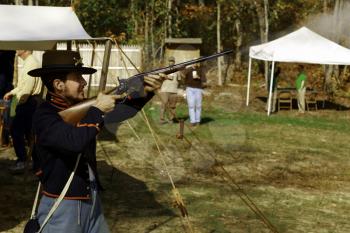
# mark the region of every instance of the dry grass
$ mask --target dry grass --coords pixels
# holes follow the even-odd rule
[[[267,118],[264,112],[259,112],[251,109],[263,109],[264,104],[257,99],[253,100],[253,106],[248,110],[242,106],[242,92],[234,94],[206,98],[203,114],[205,123],[194,130],[185,129],[185,135],[192,143],[192,147],[183,140],[176,139],[177,125],[158,125],[158,104],[148,105],[147,113],[155,130],[169,150],[164,152],[164,159],[168,166],[169,171],[185,201],[190,217],[191,222],[197,232],[270,232],[259,219],[237,196],[237,190],[231,190],[229,182],[221,179],[223,172],[219,170],[221,165],[227,170],[234,180],[249,196],[280,232],[350,232],[350,198],[349,129],[349,111],[323,110],[303,115],[285,111]],[[152,138],[139,114],[130,123],[137,133],[137,137],[126,123],[118,128],[118,144],[111,135],[103,134],[99,141],[98,150],[99,166],[103,183],[106,189],[102,194],[106,216],[112,232],[185,232],[178,210],[172,206],[171,186],[162,162]],[[0,165],[1,208],[0,223],[0,232],[20,232],[24,221],[28,218],[36,184],[29,172],[24,176],[10,176],[6,169],[13,157],[11,149],[2,151]],[[181,104],[178,109],[180,117],[187,117],[185,105]]]

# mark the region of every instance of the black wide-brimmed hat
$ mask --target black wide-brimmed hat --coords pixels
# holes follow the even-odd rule
[[[88,67],[83,67],[82,59],[79,53],[75,51],[61,50],[59,51],[55,50],[50,51],[46,51],[43,55],[42,68],[35,69],[28,72],[29,76],[38,77],[55,73],[61,73],[78,72],[82,74],[92,74],[96,72],[96,69]]]

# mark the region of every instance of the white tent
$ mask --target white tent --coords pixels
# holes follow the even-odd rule
[[[288,62],[301,63],[324,64],[333,64],[346,65],[350,64],[350,50],[336,43],[321,36],[305,27],[303,27],[298,30],[270,42],[250,47],[249,54],[249,67],[248,74],[247,97],[247,107],[249,103],[249,96],[251,76],[251,66],[252,58],[261,60],[270,61],[272,62],[272,69],[271,73],[268,103],[268,115],[270,114],[273,77],[275,62]]]
[[[14,50],[19,49],[42,50],[52,49],[57,41],[86,40],[92,39],[85,31],[75,13],[71,7],[56,7],[34,6],[2,5],[0,5],[0,49],[9,49]]]
[[[16,50],[20,49],[31,50],[48,50],[53,49],[57,42],[100,40],[105,41],[105,48],[101,73],[99,91],[103,91],[106,85],[108,68],[112,44],[111,40],[105,37],[97,38],[93,38],[86,33],[74,11],[71,7],[56,7],[34,6],[4,5],[0,5],[0,49],[5,50]]]

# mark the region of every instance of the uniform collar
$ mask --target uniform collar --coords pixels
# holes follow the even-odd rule
[[[70,107],[70,105],[63,97],[59,95],[49,91],[46,97],[47,101],[49,101],[49,103],[60,110],[64,110]]]

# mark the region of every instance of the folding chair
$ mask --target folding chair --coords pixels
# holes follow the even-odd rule
[[[317,111],[317,93],[314,92],[309,94],[306,97],[306,105],[307,111],[309,111],[313,109],[316,111]]]
[[[285,109],[292,110],[292,95],[290,91],[280,91],[278,95],[278,111],[282,110],[280,109]]]

